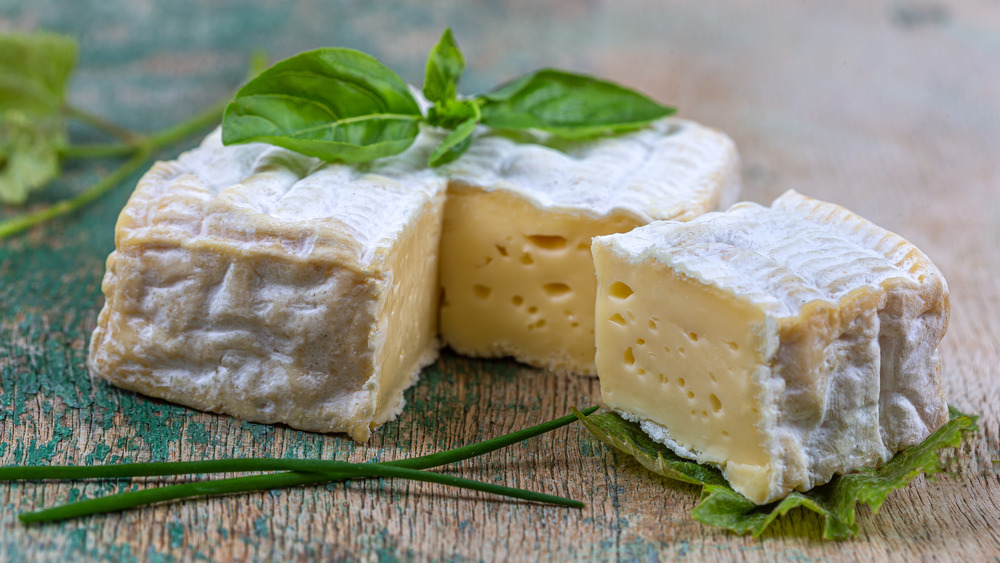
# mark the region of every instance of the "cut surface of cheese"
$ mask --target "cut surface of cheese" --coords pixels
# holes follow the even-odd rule
[[[830,480],[833,475],[882,462],[902,448],[919,443],[947,420],[948,412],[940,382],[940,360],[936,349],[947,328],[950,306],[946,282],[931,261],[909,242],[840,207],[788,192],[768,208],[744,202],[723,213],[710,213],[688,222],[655,222],[626,233],[595,238],[593,248],[598,280],[596,316],[597,365],[604,402],[680,455],[720,467],[734,488],[755,503],[771,502],[794,490],[806,490]]]
[[[422,143],[397,157],[362,166],[329,164],[263,143],[223,147],[217,130],[197,149],[172,162],[158,164],[145,175],[120,216],[116,228],[116,250],[109,256],[102,288],[106,298],[92,341],[88,363],[92,373],[122,387],[197,408],[264,423],[281,422],[303,430],[349,433],[356,440],[366,441],[372,429],[396,416],[404,406],[403,391],[415,381],[421,369],[437,358],[437,260],[446,181],[424,165],[431,147]]]
[[[738,159],[733,143],[723,134],[686,120],[666,119],[634,133],[584,142],[550,141],[537,137],[516,140],[499,134],[480,134],[465,155],[442,170],[450,180],[441,245],[441,331],[443,340],[459,353],[480,357],[512,356],[530,365],[579,374],[595,375],[593,306],[597,290],[590,247],[592,237],[625,231],[657,219],[689,220],[712,209],[720,202],[731,203],[739,189]]]

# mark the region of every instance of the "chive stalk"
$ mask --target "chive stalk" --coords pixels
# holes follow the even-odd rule
[[[387,462],[363,463],[323,460],[300,460],[253,458],[183,462],[136,463],[97,466],[0,467],[0,481],[55,479],[119,478],[187,474],[278,470],[287,472],[188,483],[114,494],[21,514],[19,518],[23,523],[55,521],[92,514],[111,512],[153,503],[186,498],[281,488],[366,477],[392,477],[431,482],[527,500],[573,507],[583,507],[583,503],[571,499],[450,476],[421,470],[473,458],[572,423],[577,417],[572,414],[505,435],[434,454]],[[596,411],[597,406],[582,410],[586,415]]]

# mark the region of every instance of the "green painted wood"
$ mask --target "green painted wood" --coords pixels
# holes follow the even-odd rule
[[[539,66],[558,66],[614,78],[681,108],[681,114],[727,130],[742,148],[746,199],[764,202],[789,188],[845,205],[916,242],[938,263],[953,289],[953,318],[944,346],[946,392],[957,407],[983,414],[983,432],[963,448],[953,475],[892,495],[877,517],[861,511],[862,537],[845,545],[819,542],[815,516],[798,513],[759,541],[706,528],[688,518],[696,489],[661,480],[605,449],[575,426],[458,466],[460,475],[584,499],[589,507],[578,511],[496,500],[422,484],[373,482],[311,487],[170,505],[52,525],[25,527],[15,522],[15,512],[139,486],[145,481],[0,484],[0,560],[225,560],[350,559],[545,560],[925,558],[983,560],[1000,554],[1000,473],[991,460],[1000,458],[1000,320],[1000,183],[996,147],[1000,145],[1000,8],[988,4],[895,2],[818,5],[778,2],[765,9],[738,2],[666,6],[650,1],[580,3],[346,2],[261,2],[0,0],[0,30],[44,27],[70,34],[81,41],[81,62],[71,95],[73,103],[141,132],[174,124],[223,98],[239,84],[250,51],[261,48],[276,58],[321,45],[346,45],[374,53],[412,82],[420,82],[425,54],[446,24],[452,26],[470,67],[461,90],[472,93]],[[229,456],[301,456],[358,461],[425,454],[552,418],[600,398],[597,381],[557,376],[504,361],[477,361],[446,354],[407,395],[407,410],[362,446],[343,437],[247,423],[152,400],[90,380],[85,367],[86,350],[99,308],[104,260],[113,247],[112,226],[138,175],[83,212],[0,243],[0,464],[30,464],[202,459]],[[69,165],[65,176],[30,201],[33,207],[80,190],[116,164],[112,160]],[[101,140],[101,136],[74,127],[74,140]]]

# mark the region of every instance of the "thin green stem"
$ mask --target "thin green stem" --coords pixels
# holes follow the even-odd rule
[[[228,100],[213,106],[184,122],[155,134],[148,136],[144,144],[152,151],[158,150],[186,138],[203,129],[207,128],[220,122],[225,108],[228,104]]]
[[[100,512],[109,512],[156,502],[202,496],[297,486],[350,479],[353,475],[343,469],[345,463],[320,460],[282,460],[246,458],[234,460],[210,460],[198,462],[178,462],[131,464],[96,467],[12,467],[0,468],[0,480],[149,476],[191,473],[247,471],[294,467],[318,472],[294,472],[214,480],[206,482],[177,485],[117,494],[19,515],[23,522],[50,521]],[[375,463],[347,464],[359,471],[380,471],[384,468],[410,470],[434,467],[479,456],[572,423],[577,419],[571,414],[512,433],[443,452],[408,459]],[[579,502],[516,489],[508,490],[517,494],[516,498],[576,506],[583,506]],[[432,479],[460,479],[433,473],[419,472],[420,476],[435,475]],[[597,406],[582,410],[587,415],[597,410]],[[504,488],[485,491],[501,494]],[[476,486],[496,486],[480,483]]]
[[[125,156],[133,154],[142,148],[140,146],[124,143],[103,143],[99,144],[70,145],[60,149],[60,155],[64,158],[103,158]]]
[[[316,475],[292,472],[232,479],[224,479],[162,487],[116,494],[67,504],[48,509],[20,514],[19,519],[25,523],[56,521],[86,515],[111,512],[148,504],[193,496],[214,495],[265,489],[281,488],[314,482]],[[370,463],[335,462],[328,465],[336,467],[335,471],[320,478],[327,478],[334,475],[339,479],[376,477],[397,478],[434,483],[495,494],[520,499],[579,508],[585,507],[584,503],[572,499],[425,471]]]
[[[141,135],[128,130],[104,118],[77,107],[67,104],[63,105],[63,113],[67,116],[101,131],[109,135],[117,138],[131,145],[136,145],[145,137]]]
[[[151,155],[149,151],[144,149],[137,153],[107,176],[80,194],[72,198],[60,201],[39,211],[16,216],[0,222],[0,239],[19,233],[33,226],[51,219],[71,213],[87,205],[123,181],[132,174],[142,168]]]
[[[111,144],[87,145],[64,149],[63,156],[75,156],[98,157],[131,155],[131,158],[110,174],[80,194],[72,198],[60,201],[40,211],[17,216],[0,222],[0,239],[19,233],[35,225],[76,211],[98,198],[142,167],[154,152],[185,138],[219,121],[226,104],[220,103],[184,122],[161,132],[147,137],[138,137],[139,141],[135,144]]]
[[[402,467],[424,469],[448,464],[483,455],[502,448],[551,431],[575,422],[577,419],[575,415],[570,414],[550,421],[494,438],[438,453],[384,463]],[[592,406],[582,410],[586,414],[590,414],[598,410],[598,406]]]
[[[117,478],[215,473],[230,473],[254,471],[295,471],[313,473],[327,473],[339,467],[340,461],[260,458],[229,459],[176,462],[131,463],[97,466],[14,466],[0,467],[0,481],[68,479]],[[378,465],[419,469],[425,469],[453,463],[482,455],[569,424],[577,420],[574,415],[567,415],[547,422],[484,441],[433,454],[406,459],[376,463]],[[583,410],[584,415],[596,411],[598,407],[594,406]]]

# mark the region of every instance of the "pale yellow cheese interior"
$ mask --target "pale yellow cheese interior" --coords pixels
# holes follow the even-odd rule
[[[771,471],[760,428],[759,392],[752,380],[753,370],[761,364],[761,326],[765,315],[758,308],[677,274],[662,264],[626,261],[605,248],[598,247],[595,256],[599,286],[596,311],[597,366],[605,404],[661,426],[675,443],[701,461],[721,466],[733,486],[751,499],[766,497]]]
[[[505,191],[490,192],[453,182],[447,198],[442,236],[440,282],[442,289],[440,328],[443,340],[459,353],[479,357],[513,356],[519,360],[554,370],[595,375],[594,315],[596,283],[590,245],[593,236],[629,231],[639,224],[635,219],[622,215],[595,218],[583,215],[540,209],[523,198]]]
[[[378,382],[377,409],[370,424],[372,429],[396,417],[404,407],[403,392],[418,379],[420,369],[433,361],[436,356],[436,319],[438,304],[438,294],[436,280],[438,265],[436,247],[440,234],[441,200],[431,200],[423,206],[417,219],[409,224],[389,253],[386,285],[387,295],[379,303],[375,330],[373,336],[377,341],[375,347],[375,368],[379,374]]]

